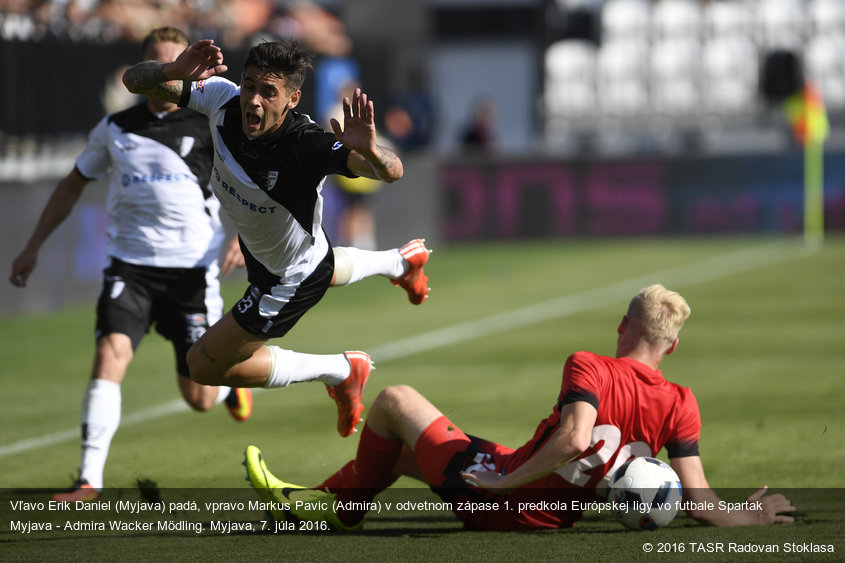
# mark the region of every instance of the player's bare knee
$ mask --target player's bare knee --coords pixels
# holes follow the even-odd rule
[[[210,409],[210,407],[201,402],[192,400],[187,400],[186,403],[190,406],[192,410],[199,412],[204,412]]]
[[[371,407],[371,411],[377,409],[383,409],[391,412],[395,412],[401,409],[401,405],[405,404],[415,396],[419,396],[418,392],[408,385],[397,385],[387,387],[381,390],[374,401]]]
[[[194,411],[203,412],[210,410],[215,404],[215,397],[211,396],[206,396],[206,394],[199,394],[192,396],[184,396],[185,401]]]

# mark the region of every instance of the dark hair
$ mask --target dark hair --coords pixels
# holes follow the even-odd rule
[[[263,72],[272,74],[285,80],[286,86],[289,91],[294,91],[300,89],[305,79],[307,72],[313,68],[312,55],[300,42],[294,39],[283,39],[276,41],[259,43],[250,49],[243,70],[251,66]]]
[[[146,55],[147,50],[151,45],[164,42],[171,42],[185,45],[187,48],[190,44],[190,41],[186,34],[179,29],[172,27],[163,27],[152,30],[143,40],[142,45],[142,54]]]

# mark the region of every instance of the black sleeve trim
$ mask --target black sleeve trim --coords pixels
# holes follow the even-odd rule
[[[566,392],[559,402],[558,409],[560,410],[564,405],[580,401],[586,402],[592,405],[597,411],[599,406],[599,399],[594,393],[583,390],[574,390],[574,389]]]
[[[74,169],[77,173],[81,177],[85,180],[89,182],[93,181],[94,179],[95,178],[90,178],[86,176],[83,174],[82,173],[77,166],[74,166]]]
[[[666,444],[666,448],[669,458],[697,456],[699,455],[699,445],[697,441],[693,441],[691,442],[675,442]]]
[[[190,100],[190,93],[192,85],[192,82],[186,80],[182,82],[182,90],[178,106],[183,108],[187,108]]]

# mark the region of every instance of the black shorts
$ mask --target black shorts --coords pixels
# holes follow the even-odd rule
[[[281,280],[276,276],[270,277],[266,270],[255,262],[242,245],[251,283],[243,297],[232,307],[232,314],[237,323],[248,332],[263,338],[275,338],[284,336],[308,310],[318,303],[330,286],[334,271],[334,254],[330,245],[326,256],[314,271],[298,285],[292,288],[277,284]]]
[[[221,318],[223,305],[216,276],[210,274],[207,268],[163,268],[135,265],[112,258],[110,266],[105,269],[102,289],[97,304],[96,334],[97,340],[106,334],[117,333],[126,334],[131,339],[133,351],[137,349],[143,337],[155,322],[157,332],[172,342],[175,351],[177,374],[187,377],[189,372],[186,361],[186,354],[191,345],[203,335],[208,327]]]

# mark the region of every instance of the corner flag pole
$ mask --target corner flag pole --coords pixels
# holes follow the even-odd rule
[[[824,236],[824,142],[829,132],[829,122],[821,95],[812,85],[806,83],[803,88],[796,92],[785,100],[784,107],[794,135],[804,145],[804,238],[806,246],[817,247],[822,244]]]
[[[824,170],[823,163],[824,157],[823,140],[807,138],[804,149],[804,239],[807,246],[814,248],[821,246],[824,238]]]

